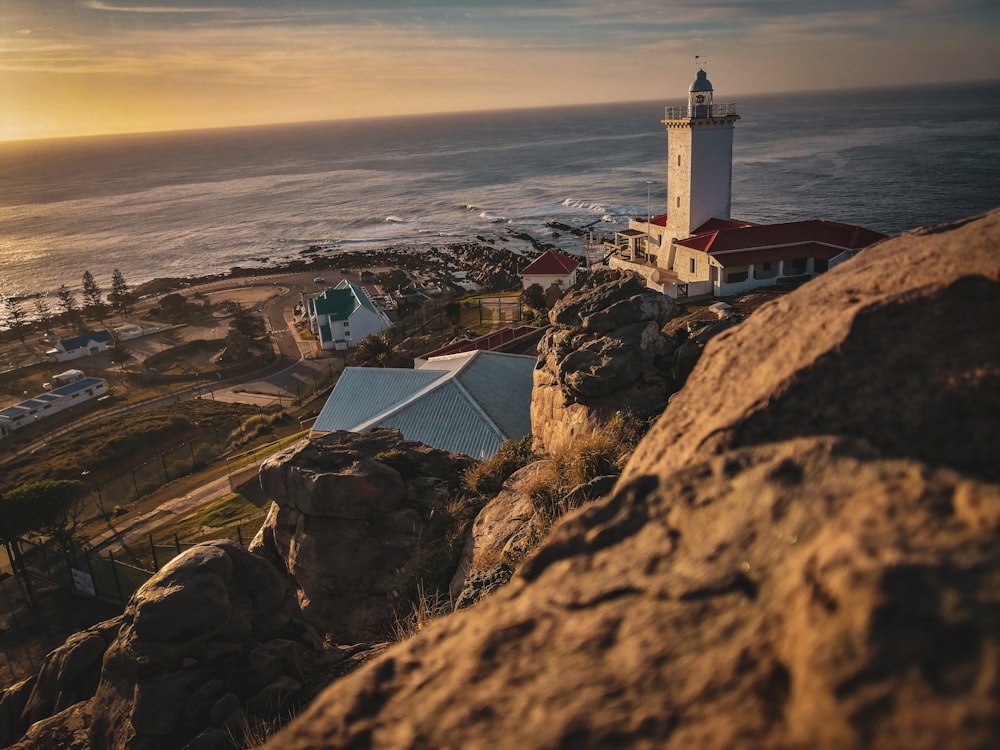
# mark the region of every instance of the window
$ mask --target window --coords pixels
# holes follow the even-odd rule
[[[690,273],[693,274],[696,272],[696,261],[694,257],[691,257],[689,261],[690,265]]]
[[[677,156],[677,166],[681,166],[681,156],[679,153]]]
[[[679,208],[680,208],[680,202],[681,200],[679,196],[676,199],[676,207]]]

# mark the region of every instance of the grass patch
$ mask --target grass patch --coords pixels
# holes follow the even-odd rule
[[[171,538],[175,535],[180,539],[185,540],[212,535],[205,533],[204,528],[219,529],[247,521],[257,517],[263,518],[265,513],[259,504],[239,493],[233,493],[226,496],[207,503],[189,513],[158,528],[153,537]]]
[[[483,496],[494,494],[502,488],[503,484],[514,472],[532,462],[536,457],[533,451],[533,438],[530,434],[520,439],[504,441],[494,455],[468,469],[463,477],[463,483],[466,489],[474,495]]]
[[[568,497],[573,489],[601,476],[620,474],[635,448],[651,426],[652,420],[642,420],[627,412],[619,412],[606,423],[594,419],[578,428],[572,434],[564,433],[564,438],[547,446],[550,460],[547,471],[538,474],[527,491],[536,507],[547,520],[552,521],[578,506],[578,502]]]

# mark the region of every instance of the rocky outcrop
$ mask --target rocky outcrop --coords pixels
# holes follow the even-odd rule
[[[274,721],[287,706],[269,699],[278,690],[286,702],[300,701],[307,648],[288,637],[297,635],[285,610],[286,584],[283,576],[266,562],[229,541],[199,545],[175,558],[134,594],[122,617],[121,629],[104,656],[100,682],[91,704],[90,742],[93,750],[117,748],[136,750],[184,746],[200,734],[222,740],[239,737],[250,720]]]
[[[995,457],[1000,454],[1000,351],[987,321],[999,319],[1000,217],[998,212],[960,226],[917,232],[880,244],[758,312],[714,341],[628,465],[614,492],[564,519],[508,585],[475,606],[440,620],[329,689],[267,747],[289,749],[312,747],[792,747],[987,748],[1000,742],[1000,495]]]
[[[531,411],[532,430],[540,447],[555,445],[584,426],[607,421],[617,412],[630,412],[641,418],[653,417],[661,412],[675,388],[671,371],[675,342],[660,331],[672,309],[671,299],[645,288],[639,278],[624,272],[605,271],[594,273],[587,286],[570,292],[549,312],[550,327],[539,344],[539,361],[534,374]]]
[[[462,607],[468,606],[496,587],[498,582],[505,583],[513,569],[524,557],[538,545],[548,525],[530,497],[530,490],[538,477],[547,473],[549,461],[538,461],[524,467],[510,476],[499,493],[478,513],[465,542],[450,588],[450,596],[453,601],[462,603]]]
[[[311,628],[317,641],[329,637],[340,644],[386,637],[401,613],[409,611],[420,579],[433,573],[449,576],[458,554],[444,549],[449,529],[454,520],[447,511],[463,472],[473,460],[402,439],[397,430],[377,430],[363,434],[338,432],[301,442],[263,463],[260,474],[265,493],[273,502],[267,521],[250,547],[285,572],[303,621]]]

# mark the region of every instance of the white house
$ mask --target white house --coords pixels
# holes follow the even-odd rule
[[[375,305],[362,288],[344,280],[335,287],[326,289],[323,293],[308,300],[307,311],[312,332],[316,335],[324,350],[345,350],[370,334],[381,332],[391,326],[391,322],[384,312]]]
[[[91,331],[71,338],[57,340],[53,348],[46,351],[46,355],[54,361],[61,362],[101,352],[106,350],[113,344],[113,335],[109,330],[105,329],[100,331]]]
[[[664,123],[667,131],[667,213],[630,220],[628,229],[617,232],[613,240],[605,243],[608,265],[642,274],[648,286],[675,298],[706,295],[725,296],[787,279],[802,279],[812,277],[886,236],[858,226],[822,220],[812,220],[770,225],[760,225],[731,218],[732,148],[735,123],[740,117],[735,104],[715,104],[713,87],[701,69],[689,89],[687,106],[666,107]]]
[[[543,253],[519,273],[522,283],[522,288],[526,289],[534,284],[538,284],[544,291],[554,284],[565,290],[576,284],[577,270],[580,264],[578,260],[558,251],[550,249]]]
[[[41,394],[12,406],[0,410],[0,437],[67,409],[97,398],[107,393],[106,380],[94,377],[86,377],[77,381]]]

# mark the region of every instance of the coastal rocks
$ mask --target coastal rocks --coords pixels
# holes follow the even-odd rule
[[[301,680],[301,645],[287,648],[285,636],[296,631],[285,612],[286,588],[283,576],[265,561],[229,541],[201,544],[173,559],[135,594],[123,614],[121,630],[105,654],[99,686],[92,701],[91,746],[95,748],[127,748],[137,750],[183,746],[208,727],[223,729],[236,738],[249,718],[244,706],[269,683],[287,675]],[[299,659],[288,657],[286,665],[264,671],[252,656],[261,653],[261,645],[277,641],[270,651],[295,650]],[[223,695],[233,694],[234,708],[221,718],[212,709]]]
[[[303,621],[310,627],[317,641],[329,637],[340,643],[356,642],[387,634],[401,612],[409,611],[421,576],[432,571],[438,575],[449,575],[458,553],[446,550],[448,533],[454,521],[447,512],[463,471],[473,463],[469,458],[436,450],[412,441],[405,441],[396,430],[376,430],[362,434],[338,432],[298,443],[262,464],[260,475],[265,493],[273,502],[268,518],[250,547],[285,572]]]
[[[639,447],[614,491],[564,518],[507,585],[473,607],[441,619],[330,688],[266,747],[285,750],[313,747],[752,747],[987,748],[1000,741],[1000,493],[995,456],[1000,454],[1000,388],[996,336],[979,321],[997,320],[1000,222],[999,211],[961,226],[914,233],[878,245],[761,310],[711,343],[686,384]],[[952,313],[961,297],[964,329]]]
[[[659,331],[673,308],[669,298],[649,290],[634,276],[623,272],[595,272],[587,287],[571,291],[548,313],[551,326],[539,344],[539,362],[534,373],[531,413],[533,433],[541,446],[554,445],[583,426],[591,426],[594,421],[605,422],[617,412],[630,412],[642,419],[660,414],[674,388],[670,361],[677,343]]]
[[[521,284],[518,274],[529,263],[528,259],[504,248],[499,248],[481,244],[459,244],[451,246],[456,258],[461,262],[467,274],[468,278],[484,290],[503,290],[517,287]]]

